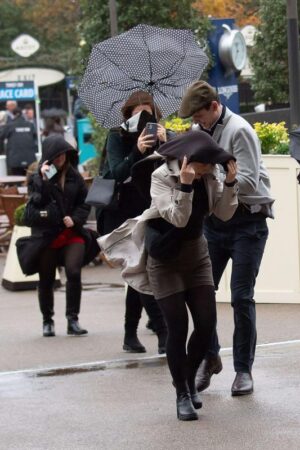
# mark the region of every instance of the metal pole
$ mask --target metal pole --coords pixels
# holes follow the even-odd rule
[[[300,126],[300,64],[299,45],[298,22],[297,0],[287,0],[287,20],[288,42],[288,53],[289,75],[289,91],[290,109],[291,127]]]
[[[39,89],[35,82],[34,84],[35,88],[35,96],[36,116],[36,127],[37,137],[38,151],[40,157],[41,155],[42,150],[41,137],[41,129],[40,110],[40,106]]]
[[[116,4],[115,0],[109,0],[109,10],[110,20],[111,36],[115,36],[118,34],[117,17],[116,8]]]

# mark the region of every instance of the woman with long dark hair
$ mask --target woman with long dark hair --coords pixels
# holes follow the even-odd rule
[[[102,174],[104,178],[114,179],[118,182],[119,199],[115,209],[104,210],[100,209],[97,213],[98,231],[102,234],[108,233],[119,226],[126,220],[142,213],[150,204],[150,196],[142,196],[138,186],[132,182],[131,171],[134,164],[143,159],[154,151],[159,145],[167,140],[167,133],[164,127],[158,123],[161,117],[161,112],[155,104],[151,95],[143,91],[137,91],[132,94],[124,104],[121,110],[124,120],[120,127],[109,132],[106,148],[106,158]],[[158,353],[165,353],[165,345],[167,333],[166,325],[160,308],[153,296],[140,293],[129,285],[126,292],[125,309],[125,331],[123,349],[129,352],[146,352],[145,348],[137,337],[137,330],[143,306],[150,318],[154,331],[158,337]],[[157,123],[157,141],[145,133],[145,127],[148,122]]]

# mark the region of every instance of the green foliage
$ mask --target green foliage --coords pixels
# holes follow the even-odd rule
[[[25,209],[26,204],[23,204],[16,208],[16,210],[14,212],[14,216],[15,224],[19,226],[24,226],[23,220]]]
[[[79,57],[78,45],[79,41],[79,34],[76,26],[79,19],[79,9],[77,1],[65,2],[58,0],[41,0],[37,1],[27,0],[0,0],[0,40],[1,44],[0,55],[0,69],[4,69],[12,66],[49,65],[55,66],[68,73],[72,73],[78,65]],[[40,45],[40,49],[33,55],[28,58],[23,58],[14,53],[11,48],[11,42],[18,36],[24,33],[30,35],[39,41]]]
[[[288,101],[289,90],[288,83],[288,68],[287,35],[286,0],[261,0],[259,12],[261,23],[258,27],[258,32],[255,39],[256,43],[251,53],[251,61],[254,71],[254,76],[252,80],[252,87],[255,93],[255,97],[258,102],[273,103],[284,103]]]
[[[125,0],[120,0],[117,2],[118,33],[124,32],[140,23],[156,26],[175,28],[189,28],[195,31],[196,36],[203,45],[205,45],[207,33],[211,26],[209,20],[192,8],[193,0],[154,0],[150,1],[138,0],[131,1]],[[108,1],[98,0],[80,0],[81,12],[81,20],[79,28],[81,36],[86,43],[81,49],[82,59],[82,71],[83,71],[92,47],[94,44],[110,37],[110,25]]]

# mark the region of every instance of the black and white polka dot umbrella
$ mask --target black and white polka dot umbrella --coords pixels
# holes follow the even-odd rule
[[[178,110],[185,89],[194,81],[199,79],[208,62],[208,58],[198,44],[191,30],[177,29],[165,29],[141,24],[124,33],[101,42],[93,47],[85,73],[79,87],[79,95],[85,106],[92,112],[99,124],[107,128],[119,126],[122,121],[121,107],[129,96],[134,92],[140,90],[149,91],[165,117]]]

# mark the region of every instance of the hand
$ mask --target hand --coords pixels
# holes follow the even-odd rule
[[[148,150],[146,149],[152,148],[155,143],[155,140],[153,140],[153,136],[151,135],[147,135],[146,133],[146,129],[144,128],[138,139],[137,143],[137,147],[139,151],[143,154]]]
[[[70,228],[74,226],[74,223],[71,217],[70,216],[66,216],[63,218],[63,222],[66,227],[66,228]]]
[[[49,170],[50,169],[50,165],[48,164],[48,160],[46,160],[41,167],[40,171],[41,171],[42,176],[43,180],[47,180],[47,178],[45,174],[45,172]]]
[[[157,135],[159,141],[162,142],[166,142],[167,140],[166,129],[160,124],[158,124]]]
[[[235,161],[231,160],[227,163],[227,168],[228,170],[226,174],[226,179],[224,180],[228,183],[231,183],[235,181],[236,176],[237,172],[237,165]]]
[[[182,184],[192,184],[193,180],[194,182],[195,175],[195,171],[193,167],[189,164],[187,164],[187,157],[185,156],[183,160],[183,161],[180,172],[180,180]]]

